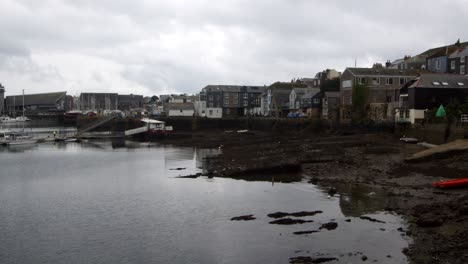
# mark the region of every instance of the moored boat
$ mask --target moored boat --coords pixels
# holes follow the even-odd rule
[[[16,118],[12,118],[6,115],[4,115],[0,117],[0,123],[15,123],[17,122]]]
[[[13,132],[8,130],[0,130],[0,144],[4,146],[24,145],[35,144],[37,143],[37,140],[32,138],[32,136],[17,132]]]
[[[462,179],[457,179],[442,181],[434,182],[434,187],[445,188],[456,188],[461,187],[468,186],[468,178],[460,178]]]

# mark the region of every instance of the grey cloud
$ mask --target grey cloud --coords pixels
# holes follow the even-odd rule
[[[66,87],[75,87],[74,81],[62,76],[72,76],[74,68],[69,65],[48,63],[47,56],[41,56],[45,61],[33,61],[34,54],[54,54],[61,57],[61,61],[66,61],[67,54],[76,54],[105,61],[119,69],[116,73],[97,74],[91,68],[79,84],[84,87],[90,82],[96,87],[100,84],[108,90],[110,85],[102,78],[121,78],[129,83],[122,83],[120,89],[132,89],[133,85],[152,93],[175,92],[196,92],[206,84],[223,83],[264,85],[279,80],[287,81],[294,77],[308,77],[325,68],[334,68],[341,70],[357,61],[360,66],[419,53],[436,46],[455,42],[459,38],[467,42],[466,27],[468,23],[468,2],[464,0],[442,1],[408,0],[382,1],[359,0],[355,1],[330,0],[326,1],[294,0],[228,0],[220,1],[200,0],[186,1],[182,0],[164,1],[83,0],[40,1],[30,0],[5,0],[0,3],[0,34],[8,37],[8,42],[0,41],[0,71],[15,72],[14,76],[29,75],[35,80],[59,80]]]

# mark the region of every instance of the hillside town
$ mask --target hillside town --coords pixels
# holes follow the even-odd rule
[[[458,42],[429,49],[417,55],[405,55],[400,59],[378,63],[368,68],[348,67],[342,73],[332,68],[318,72],[312,77],[294,79],[290,81],[279,81],[269,85],[260,86],[219,84],[211,84],[204,87],[196,95],[180,94],[166,94],[147,96],[132,94],[102,93],[82,93],[78,96],[72,96],[63,91],[35,94],[15,95],[5,95],[9,89],[0,85],[0,109],[3,114],[14,115],[23,111],[27,116],[42,115],[62,115],[70,111],[87,115],[103,115],[117,112],[127,116],[158,116],[181,117],[222,118],[255,117],[288,118],[312,118],[344,123],[363,118],[377,122],[420,123],[439,107],[455,106],[462,110],[456,118],[461,119],[461,114],[468,114],[463,106],[468,95],[468,74],[466,70],[468,58],[468,42]]]

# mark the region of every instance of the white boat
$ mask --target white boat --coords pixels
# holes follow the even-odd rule
[[[17,132],[13,132],[8,130],[0,130],[0,144],[6,146],[23,145],[36,144],[37,142],[32,136]]]
[[[16,120],[16,122],[24,122],[29,121],[31,120],[27,117],[23,115],[24,116],[20,116],[15,118]]]
[[[0,117],[0,123],[15,123],[17,122],[16,118],[12,118],[6,115],[4,115]]]

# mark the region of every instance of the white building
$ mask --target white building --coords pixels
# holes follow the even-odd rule
[[[223,111],[222,108],[218,107],[219,108],[206,108],[206,117],[211,118],[222,118]]]
[[[167,104],[167,110],[168,116],[174,117],[175,116],[194,116],[195,114],[194,104],[192,103],[171,103]]]
[[[199,117],[205,117],[207,116],[206,112],[207,110],[206,105],[206,101],[195,101],[194,103],[195,115]]]

